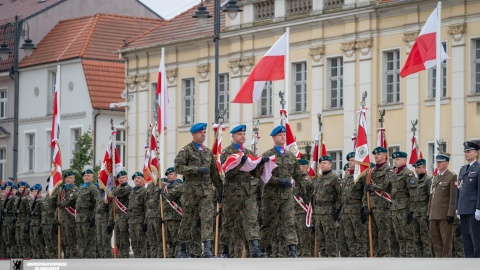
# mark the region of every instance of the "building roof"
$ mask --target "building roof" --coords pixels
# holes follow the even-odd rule
[[[175,42],[204,37],[213,36],[214,22],[213,17],[207,20],[206,24],[202,26],[199,25],[197,19],[192,17],[195,13],[199,5],[196,5],[177,16],[167,21],[163,24],[142,34],[121,49],[133,48],[157,44],[163,44],[174,41]],[[207,9],[210,15],[214,15],[214,1],[204,2],[204,5]],[[225,13],[220,11],[220,28],[223,29],[225,25]]]
[[[34,15],[52,7],[52,6],[68,0],[47,0],[43,1],[37,0],[0,0],[0,25],[5,23],[14,21],[14,16],[18,16],[23,19],[27,19],[33,15]]]

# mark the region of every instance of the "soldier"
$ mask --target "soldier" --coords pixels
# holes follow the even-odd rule
[[[366,254],[366,228],[365,224],[367,220],[368,216],[366,215],[362,205],[362,199],[364,192],[364,188],[365,184],[364,179],[359,179],[355,184],[354,173],[355,165],[354,160],[355,156],[355,152],[350,152],[346,158],[349,166],[345,173],[343,190],[342,191],[342,220],[344,228],[344,232],[348,249],[348,257],[364,257]]]
[[[312,229],[306,226],[306,210],[308,207],[310,200],[305,196],[306,192],[304,191],[302,192],[298,187],[294,187],[294,195],[296,196],[296,200],[300,198],[302,200],[301,202],[297,201],[295,204],[295,221],[298,241],[297,257],[313,257],[313,251],[314,239],[312,233]],[[311,181],[308,175],[309,166],[308,165],[308,161],[304,159],[298,160],[304,181],[309,182]]]
[[[114,201],[116,209],[114,220],[114,223],[110,224],[109,230],[114,226],[115,232],[116,244],[115,245],[119,252],[119,258],[129,258],[130,247],[128,219],[128,213],[129,197],[132,190],[132,187],[128,185],[128,177],[126,171],[120,171],[117,175],[117,180],[119,181],[119,185],[113,188],[112,192],[114,196]]]
[[[177,179],[177,175],[172,166],[166,170],[165,174],[167,183],[163,189],[162,193],[165,198],[163,201],[164,217],[167,245],[168,243],[167,256],[169,258],[175,258],[175,254],[179,251],[178,240],[178,230],[182,216],[182,211],[180,203],[180,199],[182,194],[182,180]]]
[[[410,185],[410,216],[413,216],[411,224],[413,237],[415,241],[415,257],[432,257],[430,233],[428,227],[429,221],[427,217],[427,211],[430,191],[432,182],[432,178],[426,173],[426,159],[418,159],[413,165],[417,176],[415,184]]]
[[[190,240],[190,231],[196,219],[196,210],[199,213],[201,222],[201,239],[204,245],[203,257],[208,258],[214,257],[212,249],[214,220],[213,191],[212,184],[214,185],[218,193],[222,193],[222,184],[216,166],[215,159],[210,149],[203,145],[206,134],[206,123],[197,123],[192,126],[190,130],[192,137],[192,142],[182,148],[175,158],[175,171],[185,176],[184,190],[182,201],[183,213],[178,234],[178,240],[180,244],[180,249],[177,257],[186,258],[187,256],[185,243]]]
[[[46,258],[51,259],[58,258],[58,227],[56,226],[58,217],[57,212],[57,200],[56,196],[52,195],[51,197],[47,196],[43,198],[40,198],[38,204],[42,205],[41,206],[41,212],[42,212],[40,232],[42,234],[46,249]],[[48,193],[48,183],[46,186],[46,190]],[[50,181],[48,177],[47,182]]]
[[[428,214],[430,227],[430,234],[434,252],[436,257],[452,257],[452,237],[455,212],[455,200],[457,176],[447,169],[449,164],[450,154],[439,152],[436,157],[436,166],[438,170],[438,174],[433,177],[431,189],[431,194],[429,202]]]
[[[300,189],[305,188],[302,173],[295,155],[289,151],[285,151],[284,147],[286,140],[286,128],[283,126],[276,126],[270,134],[274,143],[274,147],[268,150],[261,155],[265,157],[276,156],[276,161],[277,167],[273,169],[271,177],[264,187],[262,202],[262,212],[263,224],[261,228],[261,232],[262,246],[265,246],[274,241],[273,233],[277,231],[275,227],[279,228],[278,232],[288,249],[288,257],[297,257],[296,251],[296,247],[298,240],[295,230],[295,217],[294,206],[292,198],[293,195],[291,178],[293,178]],[[259,166],[259,173],[261,174],[265,166]],[[281,249],[285,249],[282,245]]]
[[[453,246],[452,257],[457,258],[464,258],[464,249],[461,234],[461,228],[460,219],[456,218],[455,217],[454,225],[453,242]]]
[[[42,213],[41,206],[41,202],[42,194],[41,196],[42,186],[39,184],[35,184],[31,189],[33,200],[29,200],[28,213],[28,219],[26,229],[30,234],[30,242],[32,249],[32,258],[40,259],[44,259],[46,258],[44,249],[45,245],[42,234],[41,223]]]
[[[391,181],[393,181],[394,173],[387,161],[387,149],[382,147],[377,147],[372,152],[375,159],[375,166],[371,173],[371,183],[366,182],[365,191],[371,193],[370,202],[370,211],[368,210],[365,195],[363,199],[364,212],[368,217],[368,213],[372,215],[372,227],[375,256],[378,257],[390,257],[391,253],[390,248],[390,224],[391,220],[390,203],[388,193],[391,192],[392,186]],[[358,181],[365,181],[365,177],[363,177]]]
[[[243,218],[243,222],[236,225],[246,225],[241,226],[244,232],[246,240],[250,242],[251,248],[251,258],[266,257],[266,254],[260,251],[259,246],[260,234],[257,216],[258,212],[255,193],[256,188],[255,171],[255,167],[250,171],[242,171],[240,170],[247,160],[249,155],[253,156],[253,152],[243,147],[246,137],[245,133],[246,129],[246,125],[240,125],[231,129],[232,144],[224,149],[221,156],[221,161],[223,165],[231,154],[242,154],[241,162],[234,168],[226,172],[225,177],[225,185],[223,190],[224,204],[222,205],[223,217],[222,232],[220,238],[223,244],[222,257],[229,258],[229,245],[234,245],[234,240],[240,237],[241,233],[235,235],[235,225],[240,214]],[[270,157],[262,157],[262,162],[268,161]]]
[[[132,190],[129,197],[128,212],[128,219],[129,231],[133,253],[135,258],[147,258],[147,242],[146,238],[147,226],[145,215],[147,211],[147,203],[146,188],[143,186],[145,181],[142,172],[135,172],[132,176],[135,186]]]
[[[97,258],[112,258],[111,246],[111,242],[113,227],[113,217],[112,198],[106,195],[104,190],[100,188],[99,194],[96,199],[94,212],[95,214],[96,236],[97,248]]]
[[[4,199],[2,203],[2,237],[5,244],[5,258],[13,258],[17,255],[13,251],[15,252],[13,235],[11,229],[11,223],[13,216],[13,190],[14,184],[11,182],[7,182],[5,185],[5,195]]]
[[[93,243],[96,243],[95,238],[96,233],[95,224],[95,216],[94,211],[97,198],[99,195],[98,189],[92,184],[93,178],[93,172],[90,168],[81,173],[84,183],[80,187],[77,194],[76,207],[76,234],[78,245],[78,254],[79,258],[95,258],[95,249],[91,247]]]
[[[15,241],[17,248],[17,252],[16,256],[23,258],[30,258],[30,246],[24,243],[29,243],[28,239],[25,232],[25,227],[27,220],[27,215],[28,203],[24,201],[32,199],[28,196],[28,192],[26,188],[27,183],[22,181],[18,183],[18,192],[14,198],[14,211],[12,223],[12,227],[14,227]]]
[[[6,196],[5,191],[5,186],[0,186],[0,229],[0,258],[6,258],[6,245],[3,239],[2,233],[1,233],[3,221],[3,209]]]
[[[464,143],[464,155],[468,164],[461,168],[459,174],[459,179],[456,203],[456,214],[460,219],[462,237],[464,248],[464,253],[466,258],[480,258],[480,164],[477,160],[478,156],[479,145],[469,141]]]
[[[163,250],[162,233],[162,229],[161,225],[163,221],[160,214],[160,189],[161,181],[159,181],[157,185],[155,178],[146,188],[147,208],[146,217],[147,231],[147,235],[149,250],[148,254],[147,254],[149,258],[164,258]]]

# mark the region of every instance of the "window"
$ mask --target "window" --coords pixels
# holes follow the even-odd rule
[[[158,95],[156,94],[157,84],[158,83],[152,83],[151,86],[151,99],[152,103],[151,108],[153,108],[153,110],[151,114],[152,120],[150,121],[154,122],[157,121],[158,99]]]
[[[6,118],[7,116],[7,91],[6,89],[2,89],[1,91],[0,89],[0,118]]]
[[[329,100],[329,104],[327,104],[327,107],[332,108],[343,108],[343,60],[342,56],[337,58],[332,58],[328,60],[329,65],[328,72],[328,92],[329,96],[328,96],[327,100]]]
[[[183,111],[182,120],[183,118],[182,124],[186,125],[190,125],[194,123],[195,121],[194,117],[195,105],[195,81],[194,77],[189,79],[183,79],[182,82],[182,92],[183,96],[182,113]]]
[[[428,143],[428,157],[430,157],[428,161],[427,159],[428,165],[427,170],[430,169],[429,172],[433,173],[436,167],[435,157],[436,143],[431,142],[433,143]],[[442,144],[441,147],[440,151],[445,152],[446,152],[447,148],[446,142],[445,144]]]
[[[328,152],[328,154],[332,159],[332,171],[334,171],[338,174],[342,174],[343,170],[343,166],[342,151],[331,151],[333,152]]]
[[[1,147],[0,150],[0,180],[5,181],[6,181],[6,174],[7,162],[7,158],[6,153],[7,155],[6,149],[5,147]]]
[[[442,86],[443,84],[441,95],[442,98],[447,96],[447,64],[445,59],[441,64],[442,68]],[[436,79],[437,73],[436,66],[430,70],[429,74],[431,83],[431,87],[428,88],[432,90],[431,91],[429,97],[434,98],[436,97]],[[446,44],[444,41],[442,44],[444,48],[444,49],[446,53]]]
[[[72,152],[71,150],[72,157],[73,159],[73,156],[78,150],[77,142],[79,138],[81,135],[81,128],[72,128],[70,134],[71,132],[71,146]]]
[[[399,151],[400,151],[400,147],[398,146],[390,146],[389,148],[388,146],[388,151],[387,156],[388,154],[387,158],[389,162],[389,165],[392,167],[394,167],[394,161],[393,163],[392,153]]]
[[[120,157],[121,161],[122,168],[125,168],[126,160],[126,148],[125,143],[126,139],[125,136],[126,134],[124,129],[117,129],[116,140],[116,147]]]
[[[49,74],[49,79],[48,83],[49,83],[47,95],[47,114],[52,114],[53,112],[53,108],[54,96],[56,84],[56,71],[50,71]]]
[[[46,155],[47,153],[46,161],[49,162],[45,165],[48,170],[52,169],[51,168],[51,165],[53,160],[54,148],[51,147],[51,131],[47,131],[46,134],[46,145],[45,149],[50,149],[50,151],[46,150]]]
[[[220,110],[225,110],[224,121],[228,123],[229,115],[229,74],[220,74],[219,77],[219,88],[218,105]]]
[[[267,81],[263,89],[261,97],[259,107],[260,105],[260,109],[258,113],[259,116],[269,116],[273,115],[272,108],[272,103],[273,97],[272,95],[273,87],[272,81]]]
[[[477,40],[473,40],[473,42],[472,46],[474,51],[473,52],[473,57],[472,55],[473,61],[473,67],[474,73],[472,77],[473,79],[473,88],[474,93],[479,94],[480,94],[480,39],[475,39]]]
[[[293,75],[294,80],[293,83],[293,94],[294,94],[293,98],[295,107],[294,112],[306,112],[307,102],[307,79],[306,62],[302,62],[293,64],[293,70],[294,74]]]
[[[27,170],[29,171],[33,171],[35,166],[35,134],[33,133],[29,133],[31,134],[26,134],[26,138],[27,154]]]
[[[400,78],[399,74],[400,70],[400,50],[393,50],[391,51],[387,51],[383,53],[384,61],[384,93],[385,97],[383,97],[383,103],[400,103]]]

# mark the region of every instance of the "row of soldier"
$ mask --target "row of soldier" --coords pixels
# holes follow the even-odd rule
[[[466,215],[454,212],[462,196],[457,196],[456,175],[447,170],[450,155],[441,152],[436,158],[439,174],[433,179],[426,175],[425,160],[419,160],[415,165],[416,175],[406,167],[406,152],[392,152],[395,168],[388,166],[387,149],[379,147],[374,149],[375,163],[370,171],[357,181],[353,180],[354,152],[347,155],[349,165],[342,180],[332,169],[332,162],[329,156],[322,156],[318,162],[322,173],[313,178],[308,177],[308,161],[298,160],[291,152],[284,150],[286,127],[276,127],[271,133],[274,147],[257,157],[249,150],[244,148],[246,125],[240,125],[231,130],[232,144],[225,148],[220,158],[224,166],[229,157],[236,155],[238,163],[221,178],[216,165],[216,158],[204,144],[207,124],[199,123],[191,127],[192,142],[181,149],[175,160],[175,168],[169,168],[166,173],[168,181],[144,186],[143,174],[137,172],[132,177],[135,187],[129,187],[127,173],[123,171],[116,176],[120,184],[113,191],[114,199],[110,199],[100,190],[92,184],[93,172],[87,169],[82,175],[85,183],[80,187],[73,186],[74,176],[72,172],[64,174],[64,184],[55,189],[51,197],[38,198],[42,187],[31,188],[33,197],[26,195],[24,183],[19,184],[18,196],[12,196],[15,191],[13,184],[8,183],[2,197],[2,242],[4,257],[56,258],[56,230],[61,227],[61,246],[65,258],[111,257],[111,231],[115,230],[115,241],[120,257],[128,257],[131,245],[135,257],[163,257],[162,222],[165,227],[168,257],[214,257],[212,245],[214,240],[215,216],[220,215],[222,223],[219,239],[222,257],[240,257],[243,250],[246,257],[279,257],[314,256],[314,249],[322,257],[350,256],[355,257],[367,256],[369,247],[366,220],[371,219],[374,256],[411,257],[452,256],[452,236],[468,233],[468,229],[462,230],[457,226],[454,233],[455,216]],[[312,228],[305,225],[308,216],[306,206],[311,202],[313,206]],[[475,161],[479,145],[469,142],[465,144],[465,153],[474,152]],[[480,167],[472,165],[466,175],[462,170],[460,175],[464,177]],[[176,171],[184,176],[184,181],[176,180]],[[163,221],[160,212],[160,199],[163,198]],[[459,254],[462,245],[455,245],[455,255]],[[216,212],[214,203],[221,203],[221,210]],[[260,178],[266,173],[270,175],[265,183]],[[10,226],[16,216],[18,227]],[[366,194],[371,194],[370,208],[367,201]],[[60,218],[55,214],[58,206],[60,210]],[[277,167],[272,169],[271,162]]]

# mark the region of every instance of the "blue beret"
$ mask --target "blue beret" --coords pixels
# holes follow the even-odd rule
[[[19,190],[18,189],[17,185],[13,185],[12,188],[13,189]]]
[[[127,174],[127,172],[123,170],[119,172],[116,177],[119,178],[121,176],[126,176]]]
[[[419,159],[411,166],[416,167],[421,165],[425,165],[426,164],[426,160],[424,159]]]
[[[480,147],[477,143],[470,141],[466,141],[468,142],[464,142],[464,151],[475,150],[479,151]]]
[[[355,157],[355,152],[351,152],[347,154],[346,159],[348,161],[350,161],[350,159]]]
[[[90,169],[88,169],[82,172],[82,177],[86,174],[93,174],[93,171]]]
[[[299,159],[298,161],[299,165],[308,165],[309,161],[304,159]]]
[[[439,162],[448,161],[450,160],[450,154],[448,153],[443,152],[439,152],[436,156],[435,160]]]
[[[17,186],[20,187],[26,187],[27,185],[27,183],[22,181],[20,182],[18,182]]]
[[[407,153],[400,151],[396,151],[398,152],[394,152],[393,151],[392,156],[393,159],[398,158],[407,158]]]
[[[372,155],[373,153],[374,155],[380,153],[387,153],[387,149],[382,147],[377,147],[372,151]]]
[[[330,161],[331,163],[332,160],[330,156],[322,156],[319,160],[319,162],[324,161]]]
[[[176,171],[174,169],[173,167],[170,167],[166,170],[165,175],[166,176],[171,173]]]
[[[31,189],[31,191],[38,190],[38,191],[42,191],[42,186],[39,184],[35,184]]]
[[[132,179],[133,181],[135,177],[140,176],[143,178],[145,176],[140,172],[136,172],[132,175]]]
[[[2,190],[5,190],[6,187],[4,186],[0,186],[1,191]]]
[[[274,128],[270,134],[270,136],[274,136],[278,134],[279,133],[285,133],[286,131],[286,130],[285,126],[278,126]]]
[[[243,125],[239,125],[231,129],[230,133],[232,134],[238,132],[245,132],[246,130],[246,125],[242,124]]]
[[[6,182],[5,187],[10,187],[14,186],[13,182]]]
[[[197,123],[193,125],[190,129],[191,134],[192,133],[195,133],[202,130],[206,130],[207,124],[208,123]]]
[[[64,175],[64,179],[65,178],[69,176],[74,176],[75,175],[73,171],[69,170],[67,170]]]

